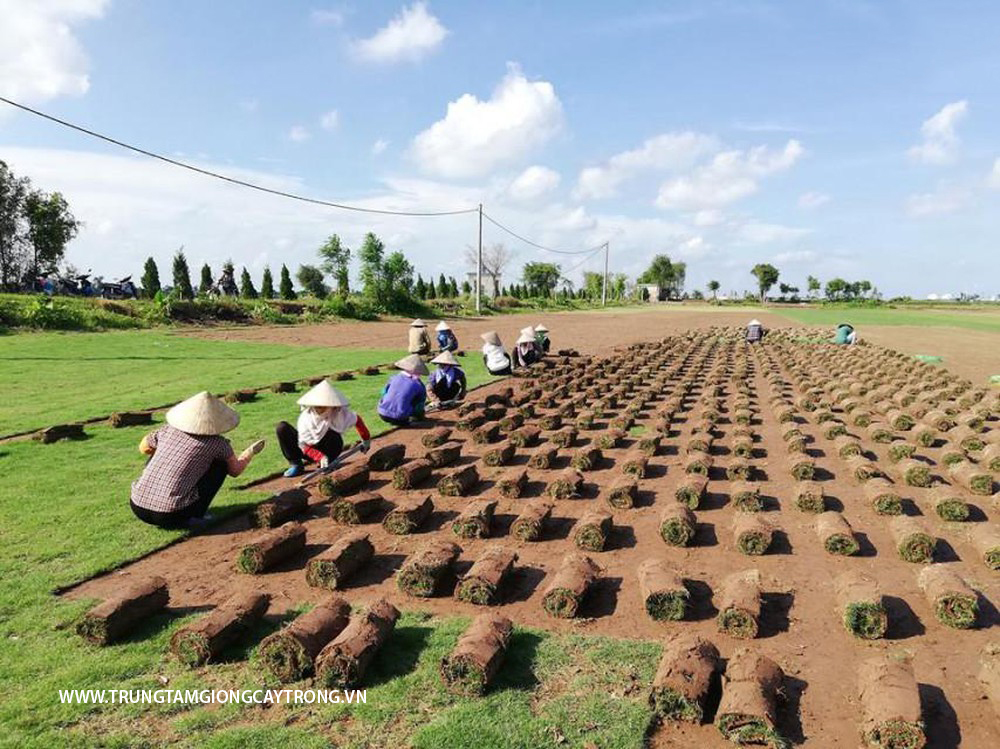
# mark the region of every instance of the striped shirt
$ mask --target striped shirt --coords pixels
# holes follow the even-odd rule
[[[198,499],[197,484],[207,472],[214,461],[227,461],[235,454],[229,440],[221,436],[190,435],[166,424],[146,437],[146,444],[155,451],[146,466],[140,478],[132,483],[131,500],[135,505],[152,511],[169,513],[186,508]]]

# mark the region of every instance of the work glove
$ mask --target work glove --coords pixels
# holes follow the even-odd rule
[[[361,442],[361,446],[360,448],[362,453],[368,453],[370,449],[370,440],[365,440]]]
[[[324,456],[320,459],[319,464],[320,468],[326,470],[329,466],[330,462],[328,456]]]

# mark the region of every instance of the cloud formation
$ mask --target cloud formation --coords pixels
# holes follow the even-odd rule
[[[357,57],[365,61],[378,63],[412,62],[422,59],[437,49],[442,43],[449,33],[443,24],[429,11],[425,2],[421,1],[404,8],[383,27],[370,37],[353,42],[353,49]]]
[[[960,143],[956,130],[959,123],[968,115],[968,103],[966,99],[946,104],[939,111],[923,122],[921,128],[922,142],[908,150],[908,155],[914,162],[932,165],[946,165],[955,161]]]
[[[552,191],[558,186],[561,180],[560,174],[554,170],[544,166],[534,165],[524,170],[510,185],[507,191],[509,196],[515,200],[520,201],[535,200]]]
[[[799,208],[807,210],[816,209],[832,200],[829,195],[824,193],[812,191],[801,194],[797,202]]]

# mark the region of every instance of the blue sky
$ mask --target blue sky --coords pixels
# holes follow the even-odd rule
[[[751,288],[750,266],[772,261],[787,282],[803,286],[806,274],[871,279],[886,295],[973,292],[991,296],[1000,292],[1000,48],[996,43],[1000,3],[816,0],[809,2],[386,2],[197,2],[186,0],[0,0],[0,94],[138,145],[274,187],[371,207],[442,210],[484,203],[490,215],[543,244],[579,249],[610,241],[612,270],[636,275],[658,251],[688,262],[689,290],[717,278],[726,292]],[[233,260],[252,269],[309,262],[326,235],[337,231],[354,247],[369,228],[409,256],[421,273],[463,274],[465,248],[476,241],[476,218],[395,218],[343,213],[257,195],[160,165],[0,106],[0,158],[44,188],[62,190],[86,225],[69,250],[72,263],[108,275],[139,271],[147,254],[165,266],[181,244],[193,265]],[[514,255],[507,278],[532,259],[560,261],[573,280],[603,261],[547,255],[486,225],[485,242],[502,242]]]

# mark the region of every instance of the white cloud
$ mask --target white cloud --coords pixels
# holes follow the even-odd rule
[[[301,125],[293,125],[288,132],[288,138],[294,142],[303,142],[309,139],[311,135],[307,128]]]
[[[464,178],[486,175],[496,167],[520,160],[538,146],[547,141],[561,128],[563,118],[562,107],[552,84],[546,81],[528,81],[517,65],[509,64],[507,73],[488,100],[481,100],[472,94],[465,94],[448,104],[446,116],[413,138],[412,156],[421,169],[428,173],[449,178]]]
[[[335,109],[327,112],[320,117],[320,126],[326,130],[332,130],[338,127],[339,121],[339,112]]]
[[[1000,158],[995,160],[991,171],[987,178],[987,186],[992,189],[1000,189]]]
[[[574,196],[578,199],[599,199],[613,196],[622,182],[643,171],[663,170],[676,171],[690,168],[704,155],[718,150],[717,139],[708,135],[687,131],[661,134],[647,140],[638,148],[620,153],[612,157],[602,166],[585,168],[580,173]]]
[[[667,209],[695,211],[723,206],[740,200],[757,192],[760,178],[791,168],[805,152],[798,140],[789,140],[781,151],[775,151],[765,146],[757,146],[746,151],[732,150],[719,153],[707,164],[696,169],[692,174],[671,179],[662,184],[656,201],[657,206]]]
[[[89,65],[86,53],[74,33],[74,27],[85,21],[100,18],[109,4],[109,0],[0,0],[0,94],[14,100],[29,103],[39,103],[61,96],[83,96],[90,88]]]
[[[778,224],[750,221],[738,227],[735,234],[739,240],[751,244],[772,244],[790,241],[801,238],[811,233],[811,230],[797,227],[791,227]]]
[[[725,215],[722,211],[714,209],[705,209],[699,211],[694,214],[693,221],[694,225],[700,227],[710,227],[719,225],[725,222]]]
[[[812,263],[819,258],[818,254],[812,250],[796,250],[778,253],[773,258],[774,263],[785,264]]]
[[[950,164],[955,160],[960,142],[956,132],[957,125],[966,117],[968,110],[968,103],[965,99],[947,104],[922,124],[921,131],[923,138],[921,143],[909,149],[908,155],[914,162],[936,165]]]
[[[387,149],[389,145],[389,141],[381,138],[375,141],[372,146],[371,150],[372,154],[377,156],[381,154]]]
[[[518,201],[526,201],[535,200],[557,188],[561,180],[560,174],[554,170],[540,165],[533,165],[524,170],[509,186],[507,192],[510,197]]]
[[[313,9],[310,14],[310,19],[313,24],[320,25],[341,26],[344,21],[344,13],[336,9]]]
[[[972,197],[968,190],[956,187],[940,187],[933,192],[910,195],[906,201],[905,207],[909,217],[920,218],[954,213],[966,208]]]
[[[797,202],[799,208],[808,210],[817,208],[827,203],[832,199],[828,194],[812,191],[801,194]]]
[[[436,17],[429,12],[425,2],[417,2],[403,9],[371,37],[355,41],[353,46],[355,54],[362,60],[379,63],[390,63],[402,61],[416,61],[426,56],[439,47],[449,32]]]

